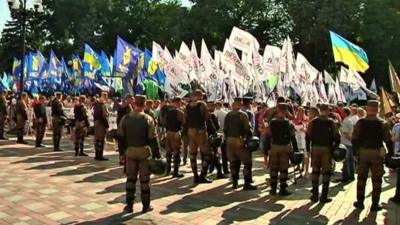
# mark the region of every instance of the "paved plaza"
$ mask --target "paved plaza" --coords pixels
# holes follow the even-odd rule
[[[309,200],[310,179],[300,178],[295,185],[292,175],[289,189],[295,193],[287,198],[269,196],[268,176],[262,164],[262,155],[255,155],[254,178],[259,190],[247,192],[240,189],[232,191],[229,179],[217,180],[210,184],[193,185],[192,178],[189,166],[183,166],[184,178],[178,180],[167,177],[152,177],[152,204],[155,210],[145,215],[140,214],[141,208],[140,197],[137,198],[133,214],[122,214],[124,198],[124,175],[118,163],[118,156],[112,143],[108,143],[106,155],[111,161],[103,162],[94,161],[92,157],[74,157],[72,149],[72,141],[67,137],[62,141],[63,152],[52,152],[51,147],[43,149],[32,148],[33,140],[28,138],[29,146],[16,144],[13,140],[0,141],[0,224],[31,225],[56,224],[164,224],[202,224],[206,225],[241,224],[339,224],[377,224],[400,225],[400,207],[388,202],[388,198],[394,195],[394,174],[386,173],[384,179],[382,198],[384,209],[379,213],[369,212],[371,184],[370,179],[368,183],[366,209],[362,211],[356,210],[351,206],[356,196],[356,182],[347,184],[331,183],[331,195],[335,200],[327,205],[311,204]],[[93,150],[91,138],[86,144],[87,152],[92,156]],[[51,146],[51,141],[48,137],[44,143]],[[341,165],[337,165],[336,171],[340,169]],[[332,179],[340,177],[337,173]]]

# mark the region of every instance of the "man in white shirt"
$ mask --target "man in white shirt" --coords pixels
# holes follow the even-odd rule
[[[218,133],[222,133],[223,131],[224,125],[224,121],[229,109],[224,108],[221,102],[217,102],[216,105],[216,107],[214,113],[216,116],[219,122],[220,126],[218,132]],[[225,141],[221,147],[221,153],[222,165],[222,169],[224,174],[228,174],[229,172],[228,166],[228,162],[226,150],[226,144]]]
[[[352,113],[350,109],[351,108],[346,107],[343,109],[345,116],[345,117],[341,125],[340,132],[341,130],[341,144],[345,145],[347,150],[345,161],[343,165],[341,182],[347,182],[352,181],[354,180],[355,168],[353,156],[353,152],[351,140],[352,136],[353,129],[356,121],[356,117],[353,117],[355,116],[350,114]]]

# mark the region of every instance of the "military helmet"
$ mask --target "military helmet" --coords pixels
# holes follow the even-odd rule
[[[153,159],[149,160],[149,168],[151,173],[155,175],[163,175],[166,171],[167,167],[167,163],[165,159]]]
[[[346,145],[340,144],[338,147],[333,150],[332,154],[332,158],[337,162],[341,162],[341,161],[345,160],[346,156],[347,148],[344,146]]]
[[[304,159],[304,153],[301,151],[292,151],[289,156],[290,158],[291,163],[295,165],[298,165],[302,163]]]
[[[388,156],[386,157],[385,158],[385,164],[388,168],[393,169],[395,169],[400,168],[400,157],[398,156],[396,157],[392,156]]]
[[[210,146],[214,148],[217,148],[221,146],[222,144],[222,139],[221,135],[215,134],[213,134],[209,136],[208,141]]]
[[[257,151],[259,148],[260,143],[260,139],[256,136],[254,136],[249,139],[248,139],[246,144],[247,146],[247,150],[251,151],[252,152]]]

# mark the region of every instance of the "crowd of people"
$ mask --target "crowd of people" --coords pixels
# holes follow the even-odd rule
[[[385,158],[400,154],[400,113],[383,119],[379,116],[380,102],[372,100],[362,107],[355,104],[349,105],[340,104],[336,105],[322,104],[301,106],[295,102],[281,97],[276,98],[276,106],[270,107],[265,103],[255,102],[251,97],[235,98],[232,104],[220,102],[208,101],[201,90],[195,90],[190,97],[172,99],[160,101],[152,101],[141,95],[126,95],[122,101],[117,98],[111,100],[106,92],[91,98],[85,96],[71,97],[57,93],[51,97],[42,96],[31,98],[24,92],[17,99],[6,93],[0,93],[0,139],[5,139],[5,123],[9,129],[14,129],[17,137],[17,143],[26,144],[24,137],[26,130],[32,128],[35,132],[35,147],[42,148],[45,131],[51,127],[53,139],[53,151],[62,151],[60,143],[66,125],[74,141],[75,156],[86,156],[84,145],[88,130],[92,129],[95,154],[94,159],[99,161],[108,160],[104,156],[105,141],[108,133],[113,133],[112,137],[117,141],[120,163],[123,167],[127,178],[126,185],[126,201],[125,212],[132,212],[137,178],[140,182],[143,213],[153,210],[150,204],[150,167],[151,159],[160,159],[164,154],[167,164],[165,174],[176,179],[184,177],[180,170],[189,160],[195,184],[211,183],[209,174],[216,171],[216,179],[226,179],[230,173],[233,189],[239,188],[239,171],[243,163],[243,190],[256,190],[252,179],[253,159],[249,141],[255,136],[259,136],[265,167],[269,168],[270,195],[288,196],[292,193],[288,189],[288,172],[291,154],[295,152],[303,154],[304,160],[299,167],[305,177],[311,180],[311,202],[327,203],[332,200],[329,196],[329,186],[333,169],[332,151],[340,146],[346,148],[346,155],[343,162],[342,177],[339,181],[345,183],[354,181],[357,172],[357,196],[353,206],[359,209],[364,209],[365,190],[366,182],[370,170],[373,187],[371,210],[381,211],[380,198]],[[389,200],[400,205],[400,172],[398,168],[396,194]],[[117,112],[116,129],[110,131],[109,116],[111,111]],[[73,120],[65,115],[65,107],[73,108]],[[46,106],[51,108],[51,118],[46,111]],[[322,189],[320,194],[320,177],[322,177]],[[29,114],[33,111],[31,121]]]

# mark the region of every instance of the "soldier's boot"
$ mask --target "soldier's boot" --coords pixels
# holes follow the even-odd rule
[[[130,199],[131,200],[127,200],[126,204],[123,210],[125,213],[132,213],[133,211],[133,203],[134,201]]]
[[[332,199],[328,197],[329,189],[329,182],[324,182],[322,188],[321,196],[320,201],[322,203],[328,203],[332,201]]]
[[[312,196],[311,194],[310,200],[315,203],[316,202],[318,202],[319,198],[319,186],[318,181],[316,182],[313,181],[312,184],[312,192],[311,190]]]
[[[173,177],[176,178],[180,178],[184,177],[184,175],[180,173],[179,174],[180,159],[180,155],[178,154],[176,155],[174,155],[174,168]]]
[[[74,144],[75,156],[78,156],[79,152],[79,144],[77,143]]]
[[[292,193],[287,190],[288,185],[287,184],[288,174],[288,170],[286,169],[280,171],[280,190],[279,195],[282,196],[288,196],[292,194]]]
[[[85,141],[81,140],[79,146],[79,156],[89,156],[85,153],[84,152],[84,142]]]
[[[143,206],[142,211],[143,214],[149,212],[153,210],[153,207],[150,205],[150,201],[142,201]]]
[[[4,130],[2,129],[0,129],[0,140],[6,140],[6,138],[4,136]]]
[[[371,211],[378,211],[382,210],[382,205],[381,207],[380,202],[381,186],[382,180],[381,178],[377,178],[372,180],[373,187],[372,196],[372,200]]]
[[[172,158],[171,154],[167,153],[166,158],[167,165],[166,172],[166,176],[170,175],[171,171],[171,162],[172,164],[171,156]]]
[[[100,141],[99,142],[99,159],[97,160],[102,161],[108,161],[108,159],[104,157],[104,150],[105,142],[106,141],[102,140]]]
[[[233,189],[237,189],[238,187],[238,183],[239,175],[238,174],[236,175],[232,174],[232,187]]]
[[[252,162],[245,162],[247,163],[243,163],[243,172],[244,178],[245,184],[244,182],[243,190],[255,190],[258,188],[254,186],[250,183],[253,183],[252,174]],[[240,163],[239,166],[238,171],[240,167]]]
[[[273,195],[277,195],[277,184],[278,183],[274,182],[271,181],[270,185],[271,187],[270,194]]]
[[[243,190],[257,190],[257,187],[252,185],[251,183],[252,181],[252,177],[248,175],[247,174],[244,178],[245,184],[244,182]]]
[[[367,178],[363,178],[359,175],[358,174],[357,189],[357,201],[353,203],[353,206],[356,208],[361,210],[364,209],[365,190],[365,186]]]
[[[204,156],[203,157],[202,164],[202,168],[201,173],[199,177],[199,183],[209,183],[213,182],[211,180],[207,178],[207,173],[209,165],[210,160],[210,156],[206,155]]]
[[[215,160],[216,158],[214,153],[211,157],[211,160],[209,164],[209,172],[208,170],[209,173],[213,173],[213,172],[215,169]]]

